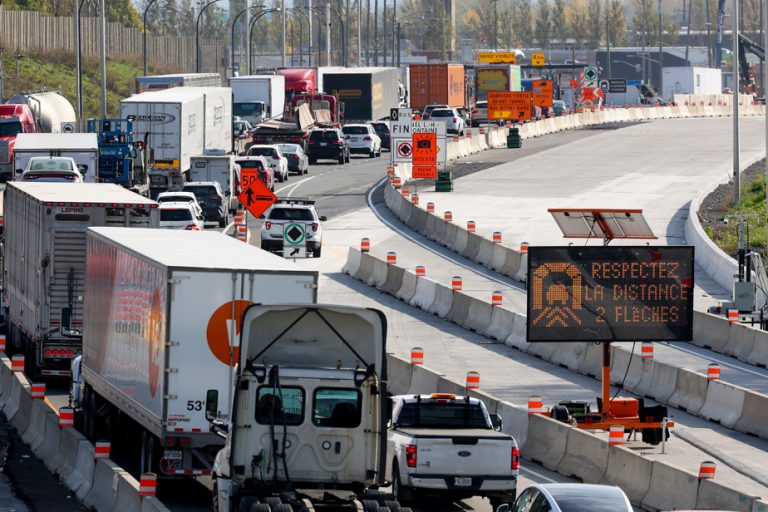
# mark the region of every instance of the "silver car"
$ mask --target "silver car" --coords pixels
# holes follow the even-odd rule
[[[505,512],[509,510],[513,512],[634,512],[631,504],[625,493],[619,487],[606,485],[571,483],[552,483],[548,484],[536,484],[527,488],[520,493],[510,509],[503,505],[497,509],[497,512]]]

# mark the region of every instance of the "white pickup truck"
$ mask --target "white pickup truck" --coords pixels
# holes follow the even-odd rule
[[[478,399],[442,393],[428,395],[399,395],[392,398],[392,418],[388,434],[391,482],[397,500],[404,504],[423,495],[433,494],[455,500],[477,496],[488,497],[494,510],[501,504],[511,504],[515,501],[520,451],[514,438],[501,432],[501,417],[490,415],[482,402]]]

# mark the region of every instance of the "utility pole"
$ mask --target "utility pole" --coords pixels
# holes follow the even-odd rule
[[[387,64],[387,38],[387,4],[385,0],[383,7],[383,42],[382,46],[383,50],[383,65],[386,66]]]
[[[395,64],[399,57],[398,48],[398,38],[396,29],[397,19],[397,0],[393,0],[392,28],[393,30],[392,53],[392,65],[399,67],[399,63]]]
[[[606,22],[606,33],[607,67],[608,77],[610,78],[612,75],[611,62],[611,52],[610,48],[611,36],[611,13],[612,11],[611,0],[606,0],[606,12],[605,16]]]
[[[326,5],[326,63],[329,67],[331,64],[331,10],[330,1]]]
[[[362,0],[357,0],[358,10],[357,38],[357,63],[358,67],[362,67]]]
[[[764,8],[761,3],[762,25],[761,29],[763,42],[763,48],[768,48],[768,8]],[[767,97],[766,91],[768,90],[768,66],[762,65],[763,77],[763,98]],[[766,136],[766,155],[768,155],[768,115],[765,116]],[[766,187],[766,191],[768,194],[768,158],[767,156],[765,165]],[[766,226],[768,232],[768,201],[766,201],[766,210],[765,214]],[[768,236],[766,239],[766,254],[768,254]],[[768,109],[768,101],[764,108]]]
[[[285,0],[282,0],[281,5],[281,15],[282,29],[281,48],[282,54],[281,63],[282,67],[286,67],[286,53],[287,49],[286,44],[286,17],[287,13],[286,4]]]
[[[366,66],[370,66],[371,61],[370,50],[371,52],[370,29],[370,0],[366,0],[366,51],[365,49],[366,57]]]
[[[107,101],[106,68],[106,25],[105,4],[105,0],[99,0],[100,18],[100,50],[101,72],[101,114],[102,118],[107,118]]]
[[[0,40],[0,103],[4,102],[4,77],[2,63],[4,46],[3,48],[2,44],[2,40]]]
[[[734,205],[740,201],[740,157],[739,134],[739,61],[738,57],[739,47],[739,1],[733,0],[733,7],[732,32],[732,53],[733,111],[733,181],[734,185],[733,194]]]
[[[308,27],[309,25],[308,32],[309,39],[308,43],[309,63],[309,67],[312,67],[313,63],[313,50],[312,46],[313,42],[313,24],[312,17],[313,13],[312,8],[312,0],[307,0],[307,7]]]
[[[662,13],[662,0],[658,0],[658,13],[659,35],[659,60],[658,64],[659,68],[659,81],[658,85],[659,95],[664,99],[663,86],[663,36]]]
[[[246,13],[245,38],[246,42],[245,47],[245,64],[246,74],[250,67],[251,56],[250,53],[250,35],[251,17],[250,0],[246,0],[246,6],[245,4]]]
[[[374,16],[373,20],[374,28],[374,36],[373,40],[374,50],[374,66],[379,66],[378,57],[378,10],[379,0],[374,0]]]

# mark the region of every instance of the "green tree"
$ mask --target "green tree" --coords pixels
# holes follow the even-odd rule
[[[75,0],[6,0],[2,3],[5,9],[17,9],[38,11],[45,15],[58,16],[68,16],[74,13],[75,5]],[[141,27],[141,17],[130,0],[105,0],[105,12],[108,21],[113,22],[121,23],[127,26],[137,27]],[[84,8],[88,8],[90,12],[97,14],[98,10],[96,7],[98,4],[96,0],[92,0],[84,5]]]
[[[533,17],[531,0],[514,0],[513,5],[513,30],[517,35],[516,39],[518,43],[525,47],[531,47],[533,39]]]
[[[606,14],[606,36],[610,42],[611,46],[623,46],[627,45],[627,23],[623,4],[621,0],[609,0],[608,11]]]
[[[535,34],[538,44],[541,48],[545,48],[549,46],[551,34],[552,34],[552,21],[550,18],[550,8],[548,4],[548,0],[539,0],[535,25]]]
[[[589,49],[596,49],[600,44],[603,33],[602,24],[604,23],[601,6],[601,0],[589,0],[587,8],[587,14],[586,37],[588,41]]]
[[[569,20],[572,35],[575,40],[575,45],[582,49],[584,43],[588,38],[588,18],[586,6],[579,3],[575,3],[571,6]]]
[[[551,16],[551,25],[553,38],[559,40],[561,46],[565,47],[565,42],[569,35],[569,29],[565,13],[565,7],[564,0],[554,0],[554,5]]]

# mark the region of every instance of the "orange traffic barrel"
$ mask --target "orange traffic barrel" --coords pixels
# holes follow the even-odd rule
[[[410,194],[410,191],[411,190],[403,188],[405,189],[401,189],[401,194],[405,197],[407,198]]]
[[[400,188],[401,186],[401,180],[399,176],[394,176],[393,179],[393,186],[396,188]]]
[[[415,205],[418,205],[419,203],[419,197],[417,193],[413,193],[411,196],[411,203]]]
[[[24,355],[18,354],[11,357],[11,367],[13,373],[23,373],[25,364]]]
[[[423,347],[413,347],[411,350],[411,365],[423,365],[424,351]]]
[[[95,452],[94,459],[105,458],[109,459],[111,450],[111,444],[109,441],[105,441],[101,440],[95,442]]]
[[[360,247],[360,251],[366,253],[370,251],[370,242],[369,238],[365,237],[361,239]]]
[[[44,383],[31,383],[31,395],[32,399],[45,399],[46,386]]]
[[[471,220],[470,219],[467,223],[467,231],[470,233],[475,233],[476,231],[476,225],[475,221]]]
[[[708,365],[707,380],[720,380],[720,364],[713,363]]]
[[[641,359],[653,359],[654,355],[653,342],[643,342],[641,345]]]
[[[388,252],[387,255],[387,264],[392,265],[396,265],[397,260],[396,256],[396,252]]]
[[[736,309],[729,309],[727,313],[727,317],[729,322],[732,323],[738,323],[739,321],[739,311]]]
[[[495,244],[500,244],[502,241],[502,236],[501,232],[497,231],[494,231],[492,237],[492,242]]]
[[[492,294],[492,306],[501,306],[503,302],[503,298],[502,293],[501,291],[494,291]]]
[[[461,276],[453,276],[451,282],[453,292],[454,291],[461,291],[462,289],[462,280]]]
[[[156,494],[157,480],[157,475],[154,473],[142,473],[140,479],[139,492],[141,496],[153,496]]]
[[[528,253],[528,242],[522,242],[520,246],[520,253],[523,255],[527,255]]]
[[[708,479],[714,479],[716,471],[716,462],[712,461],[703,461],[700,466],[700,469],[698,478],[699,480]]]
[[[528,415],[543,413],[543,404],[541,396],[537,395],[531,395],[528,399]]]
[[[609,445],[614,446],[623,444],[624,427],[620,425],[614,425],[610,427],[609,438]]]
[[[479,372],[475,371],[469,371],[466,376],[466,389],[479,389],[480,385],[480,376]]]
[[[4,335],[0,335],[0,352],[5,352],[6,344],[6,336]]]
[[[452,222],[453,220],[452,212],[450,211],[445,211],[444,216],[444,220],[447,222]]]
[[[59,410],[59,427],[74,427],[74,409],[71,407],[61,407]]]
[[[389,164],[387,166],[387,175],[390,176],[394,176],[395,172],[395,169],[393,165]]]
[[[434,213],[435,207],[434,203],[432,202],[428,202],[426,206],[426,211],[429,213]]]
[[[425,267],[423,266],[416,266],[415,269],[415,275],[418,277],[423,277],[426,275],[425,272]]]
[[[233,222],[236,224],[244,224],[245,222],[245,214],[244,210],[236,210],[235,214],[233,218]]]

